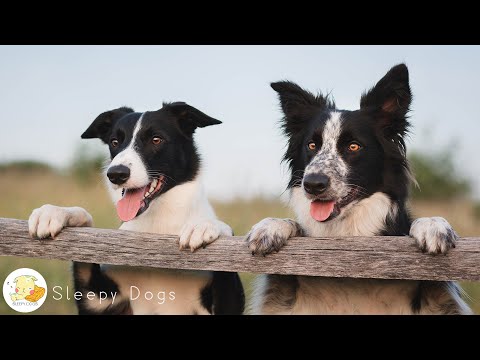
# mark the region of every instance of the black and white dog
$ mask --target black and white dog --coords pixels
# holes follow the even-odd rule
[[[99,115],[82,135],[84,139],[99,138],[110,147],[111,161],[106,172],[110,191],[116,206],[118,215],[123,222],[120,229],[144,232],[179,235],[180,249],[188,248],[193,251],[214,241],[221,235],[232,235],[232,228],[217,219],[204,191],[201,181],[201,162],[193,139],[194,129],[222,123],[183,102],[163,104],[160,110],[140,113],[126,107],[105,112]],[[233,273],[160,270],[74,263],[74,280],[76,289],[83,294],[77,305],[81,314],[242,314],[244,306],[244,293],[238,274]],[[92,218],[86,210],[78,207],[69,208],[46,205],[34,210],[29,219],[29,229],[31,236],[39,238],[54,237],[66,226],[92,226]]]
[[[272,88],[278,93],[284,116],[282,127],[288,139],[288,146],[284,158],[291,168],[291,178],[288,186],[290,193],[290,204],[298,220],[268,218],[255,225],[246,237],[251,252],[264,255],[280,249],[290,237],[299,236],[322,237],[343,236],[407,235],[414,237],[421,248],[430,253],[444,253],[453,246],[457,235],[443,218],[419,218],[412,223],[406,203],[409,187],[413,179],[406,156],[405,136],[409,127],[407,115],[411,101],[408,70],[404,63],[394,67],[369,91],[362,95],[359,110],[353,111],[340,110],[325,96],[312,94],[289,81],[271,83]],[[364,279],[323,278],[267,275],[260,278],[256,285],[252,312],[270,314],[365,314],[374,313],[407,314],[467,314],[471,312],[460,296],[461,289],[453,282],[395,281]]]

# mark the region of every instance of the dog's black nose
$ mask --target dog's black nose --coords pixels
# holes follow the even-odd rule
[[[120,185],[126,182],[130,176],[130,169],[127,167],[123,165],[117,165],[108,169],[107,174],[107,176],[112,183],[118,185]]]
[[[305,191],[313,195],[318,195],[324,192],[329,186],[330,182],[330,178],[323,174],[309,174],[304,177],[303,184]]]

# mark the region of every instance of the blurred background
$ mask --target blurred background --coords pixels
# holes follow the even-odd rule
[[[243,235],[263,217],[292,217],[282,200],[288,179],[287,167],[280,164],[286,142],[277,127],[281,115],[275,93],[269,86],[270,82],[285,79],[291,80],[312,91],[331,92],[339,109],[357,109],[362,91],[372,86],[395,64],[405,61],[409,68],[414,99],[411,116],[413,130],[407,143],[408,151],[420,188],[413,190],[411,207],[415,216],[444,216],[462,236],[480,236],[480,162],[476,158],[480,122],[477,117],[477,85],[480,81],[480,47],[472,46],[136,46],[0,46],[0,102],[2,110],[0,140],[0,217],[27,219],[33,209],[47,203],[64,206],[82,206],[92,213],[96,227],[117,228],[120,224],[99,173],[108,152],[98,139],[80,141],[80,135],[100,112],[127,105],[138,111],[157,110],[164,101],[185,101],[211,116],[223,121],[222,125],[197,130],[196,140],[204,160],[204,182],[219,217],[232,226],[236,235]],[[70,262],[0,257],[0,283],[12,271],[21,267],[30,267],[40,272],[48,283],[71,287]],[[74,302],[48,300],[35,314],[75,314]],[[462,283],[468,295],[467,302],[480,314],[480,284]],[[248,297],[253,275],[242,274]],[[0,299],[0,314],[15,313]]]

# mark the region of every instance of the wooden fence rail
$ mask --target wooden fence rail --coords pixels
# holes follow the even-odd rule
[[[96,263],[181,269],[301,275],[337,277],[430,280],[461,280],[480,281],[480,238],[463,238],[458,241],[457,246],[446,255],[431,255],[422,253],[416,246],[413,239],[408,237],[359,237],[337,238],[292,238],[280,252],[263,257],[251,255],[242,237],[222,237],[209,246],[194,253],[187,251],[179,251],[176,236],[94,228],[67,228],[54,240],[34,240],[29,237],[27,221],[5,218],[0,218],[0,256],[12,256],[67,260]]]

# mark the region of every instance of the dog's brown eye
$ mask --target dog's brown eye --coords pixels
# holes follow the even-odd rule
[[[157,136],[155,136],[154,138],[153,136],[152,142],[155,146],[156,145],[160,144],[163,140],[163,139]]]
[[[361,145],[357,144],[359,143],[353,142],[349,144],[348,149],[351,152],[357,152],[362,149]]]
[[[309,142],[307,146],[308,146],[308,149],[312,151],[316,149],[316,145],[315,142],[311,141],[312,142]]]
[[[119,141],[116,139],[112,139],[111,142],[112,147],[117,147],[119,145]]]

